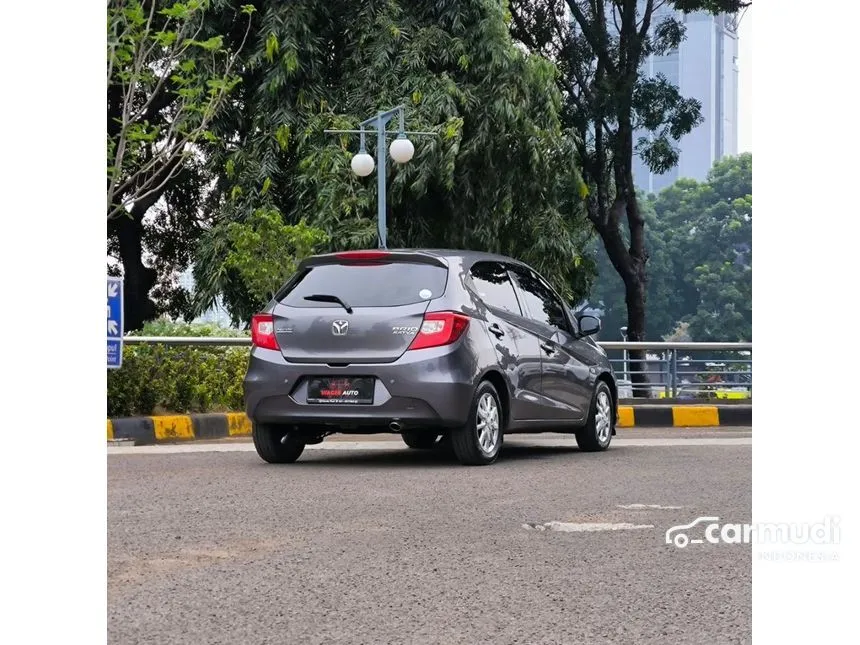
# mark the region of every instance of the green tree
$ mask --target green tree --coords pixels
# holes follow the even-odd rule
[[[676,276],[676,290],[684,304],[683,320],[689,323],[689,333],[696,341],[751,341],[752,305],[751,262],[752,250],[752,155],[748,153],[717,162],[703,183],[683,179],[662,191],[655,201],[655,209],[668,244],[672,245]]]
[[[107,189],[108,252],[121,260],[125,280],[126,328],[133,331],[159,312],[149,295],[163,270],[164,259],[187,251],[187,243],[182,251],[158,238],[181,238],[194,231],[201,193],[205,192],[206,181],[201,144],[217,140],[209,127],[216,114],[222,109],[240,79],[236,72],[237,55],[250,28],[254,5],[243,5],[236,13],[223,3],[212,4],[209,0],[166,1],[160,0],[108,0],[107,7]],[[224,12],[239,28],[240,37],[236,49],[224,47],[224,35],[211,30],[211,12]],[[155,223],[144,219],[159,202],[163,205]],[[146,266],[144,256],[148,250],[156,258],[155,266]]]
[[[646,224],[645,228],[646,242],[650,254],[649,265],[649,276],[646,295],[649,306],[649,327],[656,338],[669,333],[688,310],[684,308],[684,301],[679,297],[672,254],[674,250],[666,237],[662,223],[656,212],[653,199],[642,199],[641,206]],[[624,283],[613,266],[601,241],[599,238],[592,240],[588,252],[595,258],[597,275],[588,299],[595,305],[599,304],[604,310],[601,338],[605,340],[621,340],[620,328],[627,325],[627,314]]]
[[[646,243],[645,218],[633,182],[633,156],[638,153],[654,172],[663,173],[677,163],[677,142],[701,121],[699,101],[682,97],[677,88],[661,76],[647,77],[642,65],[651,54],[664,54],[677,48],[685,36],[685,26],[676,14],[703,10],[715,13],[733,13],[750,3],[734,0],[511,0],[513,35],[530,49],[557,62],[562,72],[557,80],[567,99],[566,119],[579,135],[579,153],[583,175],[590,191],[587,203],[588,217],[599,235],[611,264],[624,283],[628,336],[633,342],[646,339],[646,304],[648,248]],[[644,358],[640,351],[631,354],[635,362]],[[637,138],[636,132],[644,130],[650,136]]]
[[[206,308],[220,293],[236,319],[245,319],[257,305],[245,278],[227,259],[236,244],[229,231],[232,223],[241,223],[259,209],[280,213],[286,226],[302,222],[329,235],[329,250],[376,246],[376,177],[356,178],[350,170],[350,159],[357,150],[356,137],[324,135],[324,129],[349,129],[374,112],[401,104],[407,107],[407,129],[437,132],[437,137],[417,140],[414,160],[403,166],[389,165],[388,221],[390,246],[471,248],[506,253],[533,263],[572,299],[586,294],[590,265],[583,252],[589,233],[581,200],[583,185],[574,163],[576,139],[561,126],[562,97],[555,83],[558,69],[544,58],[521,51],[511,39],[502,4],[494,0],[429,3],[417,0],[369,2],[305,0],[290,3],[257,1],[258,16],[241,64],[243,71],[236,102],[215,119],[213,128],[226,144],[215,158],[219,174],[215,190],[219,217],[202,242],[196,264],[197,308]]]
[[[303,220],[296,225],[285,225],[279,211],[259,209],[245,223],[233,222],[226,227],[232,247],[226,257],[225,266],[236,270],[254,299],[261,306],[267,302],[295,270],[299,260],[312,254],[316,248],[328,241],[327,233],[310,227]]]
[[[641,202],[646,218],[647,245],[651,250],[648,290],[650,328],[655,335],[665,338],[679,332],[697,341],[750,341],[751,333],[752,158],[750,153],[717,161],[705,182],[683,179]],[[624,319],[623,287],[602,249],[595,249],[598,259],[598,275],[590,300],[602,303],[606,311],[604,321],[608,338],[616,338]]]

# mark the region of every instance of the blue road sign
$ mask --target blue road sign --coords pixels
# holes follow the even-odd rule
[[[108,277],[107,282],[107,369],[113,369],[120,368],[122,363],[123,315],[123,285],[122,278]]]

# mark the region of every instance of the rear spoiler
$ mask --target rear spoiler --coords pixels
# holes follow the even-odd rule
[[[308,257],[299,263],[294,273],[288,280],[274,295],[270,304],[281,301],[294,284],[306,274],[312,267],[324,265],[339,264],[382,264],[394,262],[425,264],[449,269],[449,265],[443,258],[426,252],[405,250],[390,251],[380,249],[372,250],[350,251],[317,255]]]
[[[356,250],[311,256],[300,262],[297,268],[297,272],[316,266],[331,264],[356,264],[415,263],[432,265],[448,269],[448,264],[443,258],[421,251],[398,250],[390,251],[382,249],[375,250]]]

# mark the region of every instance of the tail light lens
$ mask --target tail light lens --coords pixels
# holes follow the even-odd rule
[[[448,345],[457,341],[468,327],[470,321],[469,317],[459,313],[451,312],[434,312],[426,313],[420,330],[409,346],[409,350],[414,350]]]
[[[274,320],[272,314],[257,314],[252,317],[251,331],[252,333],[252,343],[256,346],[262,348],[278,350],[279,348],[274,331]]]

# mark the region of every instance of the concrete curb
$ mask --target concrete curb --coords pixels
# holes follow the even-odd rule
[[[251,422],[244,413],[214,413],[208,414],[174,415],[107,419],[107,437],[108,441],[131,440],[138,445],[180,441],[211,440],[251,435]],[[618,427],[689,427],[752,426],[752,405],[653,405],[619,406]]]
[[[107,419],[107,440],[132,440],[139,445],[143,445],[164,442],[219,439],[251,435],[251,424],[245,413],[213,413],[205,414],[155,416]]]
[[[729,404],[725,405],[650,405],[644,404],[633,406],[619,405],[618,427],[705,427],[728,426],[752,426],[752,405]]]

